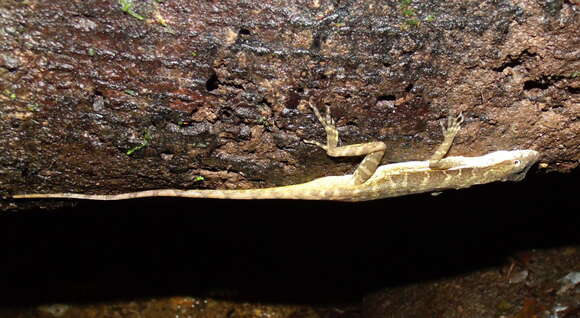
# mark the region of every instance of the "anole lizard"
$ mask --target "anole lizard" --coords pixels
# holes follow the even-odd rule
[[[325,150],[329,156],[336,157],[366,155],[352,175],[322,177],[306,183],[272,188],[233,190],[194,190],[162,189],[110,195],[100,195],[69,193],[35,194],[26,194],[14,195],[13,198],[61,198],[99,200],[119,200],[148,197],[176,197],[232,199],[293,199],[316,200],[362,201],[427,192],[437,192],[447,189],[458,189],[498,181],[521,181],[529,169],[539,159],[539,153],[533,150],[496,151],[479,157],[465,157],[459,156],[445,157],[463,121],[463,115],[447,117],[447,126],[441,125],[444,139],[429,160],[404,162],[379,166],[387,145],[382,142],[373,142],[342,146],[338,146],[339,136],[327,105],[325,116],[322,116],[316,107],[310,104],[316,116],[325,129],[327,136],[326,144],[305,140],[306,143],[315,145]]]

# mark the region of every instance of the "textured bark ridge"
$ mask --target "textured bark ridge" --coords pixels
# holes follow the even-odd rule
[[[292,1],[268,2],[210,1],[96,1],[0,1],[0,194],[43,192],[116,193],[155,188],[252,188],[304,182],[323,175],[340,175],[351,171],[357,159],[331,159],[302,139],[322,140],[324,136],[314,116],[302,101],[309,100],[318,106],[330,105],[344,144],[379,140],[388,144],[384,163],[427,159],[441,138],[439,123],[449,113],[463,112],[465,121],[450,155],[478,156],[496,150],[533,149],[542,153],[541,168],[566,172],[578,167],[580,156],[578,16],[578,8],[574,1],[475,1],[448,3],[437,1]],[[0,209],[16,208],[13,201],[1,200]]]

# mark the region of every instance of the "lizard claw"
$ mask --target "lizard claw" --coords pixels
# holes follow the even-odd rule
[[[325,123],[323,124],[330,126],[334,126],[334,121],[331,116],[330,109],[330,108],[327,104],[325,107]]]
[[[308,104],[313,111],[315,115],[320,122],[323,122],[323,119],[318,109],[318,108],[315,107],[312,103],[313,102],[308,102]]]

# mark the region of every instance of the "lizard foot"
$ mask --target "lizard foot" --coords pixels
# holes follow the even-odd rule
[[[316,106],[315,106],[310,102],[309,101],[309,106],[313,111],[319,121],[324,127],[327,131],[328,129],[335,130],[336,130],[335,123],[331,116],[330,111],[330,107],[328,106],[325,107],[325,113],[324,118],[321,114]]]
[[[457,134],[461,127],[461,122],[462,124],[464,120],[464,116],[460,112],[458,116],[449,115],[447,118],[447,124],[440,123],[443,133],[443,135],[448,136],[453,136]]]
[[[316,145],[327,151],[331,151],[336,148],[339,141],[339,134],[334,121],[331,116],[330,111],[330,107],[326,105],[324,117],[318,110],[310,101],[309,105],[313,111],[319,121],[323,126],[326,132],[327,136],[327,141],[326,145],[314,141],[308,140],[304,142]]]

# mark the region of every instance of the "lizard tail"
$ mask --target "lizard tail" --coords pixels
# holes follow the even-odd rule
[[[110,201],[115,200],[122,200],[152,197],[172,197],[195,198],[232,199],[248,200],[253,199],[301,199],[312,200],[321,199],[319,195],[313,191],[305,191],[302,189],[292,189],[296,186],[281,187],[261,189],[233,190],[187,190],[169,189],[149,190],[136,192],[108,195],[69,193],[29,194],[14,195],[13,199],[39,199],[54,198],[71,199],[94,200]]]

